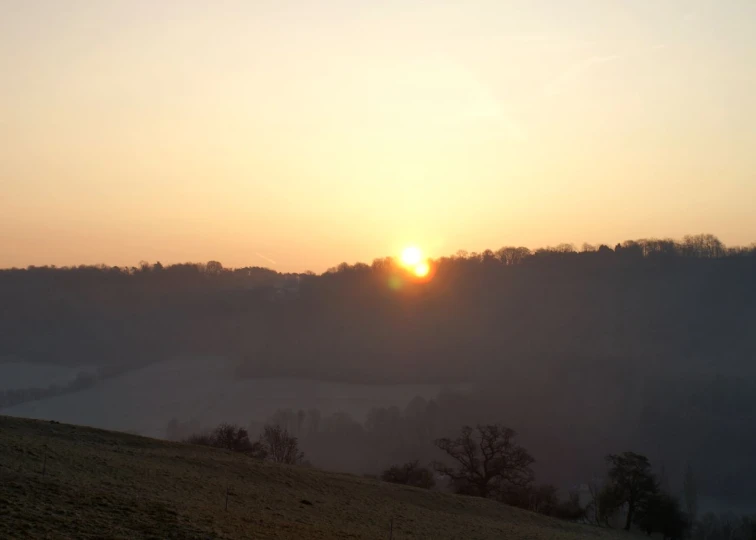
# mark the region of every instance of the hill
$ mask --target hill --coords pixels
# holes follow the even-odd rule
[[[0,416],[0,538],[174,538],[178,539],[289,538],[349,538],[386,539],[393,519],[393,538],[452,538],[607,539],[628,537],[622,533],[557,521],[490,501],[399,486],[353,476],[259,462],[245,456],[218,450],[77,426]]]
[[[703,509],[754,508],[756,438],[742,437],[756,422],[756,248],[727,248],[712,235],[696,235],[679,241],[644,239],[577,251],[569,244],[534,251],[514,247],[434,259],[427,277],[419,278],[394,259],[377,259],[371,264],[343,264],[323,274],[282,274],[259,268],[224,268],[220,263],[115,267],[35,268],[0,272],[0,355],[15,366],[42,363],[66,367],[76,378],[38,377],[0,391],[1,413],[163,435],[169,420],[209,427],[220,418],[240,423],[262,422],[277,409],[318,409],[325,417],[330,404],[300,401],[299,381],[327,381],[333,384],[451,386],[469,388],[479,403],[467,405],[462,420],[440,426],[438,411],[426,407],[421,425],[425,439],[402,440],[394,436],[395,411],[388,410],[362,429],[350,422],[336,438],[313,424],[321,448],[328,437],[327,461],[318,455],[317,464],[331,469],[364,456],[359,466],[340,467],[341,472],[376,472],[386,465],[380,456],[397,463],[418,457],[417,445],[433,450],[432,439],[454,433],[463,423],[500,422],[517,431],[537,460],[537,480],[565,488],[604,473],[604,455],[631,449],[664,466],[671,490],[680,494],[686,467],[694,469]],[[411,397],[366,404],[362,388],[340,409],[365,423],[375,407],[389,408]],[[273,378],[283,381],[275,400],[254,390]],[[181,383],[161,383],[169,370],[181,373]],[[222,363],[234,367],[217,378]],[[311,392],[332,399],[338,392]],[[436,392],[418,391],[427,400]]]

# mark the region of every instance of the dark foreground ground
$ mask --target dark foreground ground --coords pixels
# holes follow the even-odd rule
[[[333,539],[344,538],[389,539],[393,520],[393,539],[526,539],[629,538],[623,533],[561,522],[490,501],[399,486],[353,476],[328,473],[318,470],[261,463],[240,454],[82,427],[0,416],[0,539],[116,538],[199,539],[275,538],[280,539]]]

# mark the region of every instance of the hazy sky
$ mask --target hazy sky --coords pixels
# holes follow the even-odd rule
[[[631,238],[712,232],[729,244],[751,244],[756,235],[756,0],[507,0],[440,2],[413,0],[267,1],[0,0],[0,265],[164,262],[220,260],[227,266],[263,265],[282,270],[313,270],[397,253],[405,244],[417,244],[432,256],[515,244],[536,247],[564,242],[615,242]]]

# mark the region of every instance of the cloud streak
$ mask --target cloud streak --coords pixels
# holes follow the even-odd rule
[[[276,261],[258,252],[256,252],[255,255],[273,264],[278,264]]]

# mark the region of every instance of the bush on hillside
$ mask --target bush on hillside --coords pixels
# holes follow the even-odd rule
[[[204,446],[215,446],[212,436],[206,433],[204,434],[193,434],[182,441],[186,443]]]
[[[188,437],[184,442],[205,446],[220,448],[236,452],[244,453],[258,459],[264,459],[267,455],[266,451],[259,442],[251,443],[247,430],[238,426],[226,423],[222,423],[209,433],[194,434]]]
[[[303,452],[299,450],[298,439],[289,434],[288,430],[282,428],[278,425],[266,425],[260,437],[259,443],[259,447],[269,460],[277,463],[290,464],[305,464]]]
[[[435,486],[435,480],[431,471],[427,468],[421,466],[418,460],[414,460],[399,466],[400,465],[393,466],[385,471],[381,475],[381,479],[388,482],[413,486],[422,488],[429,489]]]

